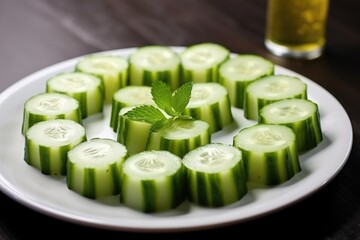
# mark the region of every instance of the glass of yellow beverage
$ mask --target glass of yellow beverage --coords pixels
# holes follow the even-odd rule
[[[325,36],[329,5],[329,0],[268,0],[266,29],[265,44],[267,49],[275,55],[308,59],[313,59],[318,57],[322,54],[326,39]]]

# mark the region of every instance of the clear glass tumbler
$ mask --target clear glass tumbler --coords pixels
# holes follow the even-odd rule
[[[265,45],[267,49],[275,55],[307,59],[313,59],[319,57],[323,51],[326,39],[326,25],[328,14],[329,4],[329,0],[268,0],[266,30]]]

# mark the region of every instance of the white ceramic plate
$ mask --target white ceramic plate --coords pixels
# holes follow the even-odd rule
[[[107,229],[135,231],[181,231],[199,229],[242,222],[269,214],[303,199],[318,190],[325,185],[341,170],[347,159],[352,145],[352,127],[348,116],[341,104],[328,92],[316,83],[292,71],[276,65],[275,73],[280,74],[287,74],[300,77],[308,86],[308,97],[319,105],[324,140],[314,149],[300,156],[302,171],[285,183],[274,187],[250,189],[247,195],[237,203],[225,207],[211,209],[195,206],[186,202],[174,210],[159,214],[146,214],[135,211],[119,204],[118,196],[97,200],[87,199],[67,189],[64,177],[53,177],[41,174],[38,170],[26,164],[23,158],[24,138],[21,134],[22,115],[24,102],[32,95],[45,91],[45,84],[46,80],[58,73],[72,71],[79,58],[75,58],[48,67],[23,79],[0,94],[0,190],[16,201],[30,208],[52,217],[79,224]],[[92,117],[85,121],[88,137],[110,137],[116,139],[116,136],[109,127],[109,120],[110,106],[106,106],[104,114]],[[232,137],[242,128],[255,123],[244,118],[242,110],[232,109],[237,123],[213,136],[213,140],[232,144]],[[131,48],[105,52],[126,57],[135,49]],[[173,47],[177,51],[182,51],[182,47]]]

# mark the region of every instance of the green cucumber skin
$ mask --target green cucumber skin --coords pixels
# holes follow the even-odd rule
[[[220,82],[222,85],[226,87],[228,91],[231,104],[231,106],[241,109],[244,109],[245,100],[245,96],[246,88],[249,84],[257,80],[257,79],[249,81],[237,81],[236,83],[232,84],[228,82],[223,78],[221,76]]]
[[[143,202],[143,206],[142,211],[147,212],[145,213],[154,212],[157,210],[156,205],[156,194],[157,196],[156,182],[152,180],[146,180],[141,182],[142,193],[144,197]]]
[[[108,196],[116,195],[120,193],[120,180],[121,176],[122,168],[121,162],[115,162],[105,167],[99,168],[81,168],[72,162],[68,160],[67,167],[67,176],[66,180],[68,188],[87,198],[95,199]]]
[[[114,75],[92,74],[100,79],[101,79],[103,86],[104,90],[104,104],[108,104],[112,102],[112,98],[115,92],[119,89],[125,86],[128,86],[129,79],[128,75],[128,71],[127,69]],[[76,71],[78,72],[87,73],[78,68],[76,68]]]
[[[229,94],[230,100],[232,106],[241,109],[243,109],[244,105],[244,99],[246,87],[251,83],[257,80],[267,76],[274,75],[275,67],[274,69],[274,65],[268,72],[259,77],[254,79],[250,79],[246,81],[233,81],[229,80],[225,77],[220,74],[219,78],[219,82],[227,89]]]
[[[127,137],[129,135],[131,134],[128,134],[131,130],[129,126],[129,124],[131,120],[126,118],[125,116],[120,116],[119,114],[118,118],[118,122],[117,133],[117,141],[125,145],[126,147]]]
[[[129,66],[129,85],[152,86],[152,83],[156,80],[160,80],[168,84],[170,88],[170,89],[174,90],[178,88],[180,85],[180,64],[177,65],[174,69],[161,71],[150,71],[137,66],[136,64],[130,63]]]
[[[94,76],[100,79],[104,88],[104,103],[107,104],[111,103],[112,97],[117,90],[123,87],[128,85],[128,73],[129,67],[127,59],[122,58],[117,56],[107,55],[102,56],[96,55],[88,55],[77,63],[75,67],[75,72],[89,74]],[[107,71],[98,71],[97,67],[91,69],[86,65],[88,61],[92,61],[98,59],[99,56],[101,60],[104,56],[106,61],[110,61],[109,64],[113,59],[115,62],[115,64],[123,61],[123,66],[118,68]]]
[[[205,69],[201,70],[199,69],[192,70],[194,69],[187,69],[183,67],[182,68],[182,83],[187,83],[185,82],[193,81],[194,83],[211,82],[220,82],[220,78],[218,70],[221,64],[230,58],[228,56],[226,59],[210,68]]]
[[[263,98],[254,99],[246,92],[245,91],[244,101],[244,105],[243,109],[244,111],[244,117],[250,120],[254,120],[258,121],[259,115],[260,114],[258,114],[262,107],[269,104],[279,100],[284,100],[282,99],[271,99],[273,100],[267,99],[261,99]],[[307,93],[306,88],[302,93],[292,96],[291,98],[303,99],[307,99]]]
[[[280,124],[291,128],[295,132],[298,149],[299,153],[302,153],[311,149],[315,147],[323,140],[323,136],[319,119],[319,115],[315,114],[309,118],[305,119],[304,120],[292,123],[288,123]],[[260,117],[259,122],[267,124],[268,123],[265,119]]]
[[[294,132],[296,136],[296,139],[299,153],[302,153],[311,149],[317,146],[323,139],[322,128],[321,130],[320,116],[318,111],[316,111],[308,118],[301,121],[286,123],[282,123],[280,124],[291,128]],[[269,122],[264,116],[263,118],[260,110],[259,119],[259,123],[272,124],[272,122]]]
[[[67,162],[67,152],[75,146],[80,143],[87,140],[85,135],[77,141],[67,145],[56,147],[50,147],[39,145],[33,141],[32,141],[25,136],[25,149],[24,160],[30,165],[40,170],[43,174],[48,175],[67,175],[67,170],[66,166]]]
[[[296,142],[295,142],[287,147],[281,150],[273,152],[261,153],[257,153],[238,148],[242,151],[246,173],[248,183],[249,182],[253,182],[265,185],[276,185],[284,182],[290,179],[302,170],[299,162],[298,153]],[[237,145],[234,143],[235,147]]]
[[[183,72],[182,74],[184,83],[187,82],[191,81],[196,83],[197,82],[201,83],[202,82],[218,82],[217,71],[216,73],[217,67],[212,67],[214,68],[210,68],[203,70],[191,70],[183,68]]]
[[[146,150],[166,150],[182,158],[185,154],[194,149],[200,146],[210,143],[211,139],[211,136],[209,128],[208,131],[197,136],[189,139],[173,140],[175,139],[167,139],[161,136],[157,136],[157,133],[150,133],[150,135],[147,143]]]
[[[186,199],[185,192],[185,188],[183,170],[181,167],[177,172],[172,175],[164,177],[160,179],[152,180],[144,180],[133,178],[126,174],[122,175],[121,185],[120,202],[127,206],[142,212],[148,213],[161,212],[173,209],[180,205]]]
[[[244,104],[244,99],[245,89],[248,84],[252,82],[253,81],[237,81],[236,83],[232,84],[225,79],[224,77],[220,77],[220,83],[224,86],[225,86],[228,91],[231,104],[234,107],[242,109]]]
[[[61,118],[59,119],[65,118],[63,114],[61,114],[54,116],[43,115],[35,114],[29,112],[25,110],[24,110],[22,127],[22,131],[21,131],[24,136],[30,127],[39,122],[47,120],[51,118],[57,119],[55,118]]]
[[[129,105],[122,103],[124,102],[120,102],[113,98],[112,101],[112,105],[110,119],[110,127],[114,130],[112,131],[117,132],[118,128],[119,120],[119,114],[120,110],[124,107],[126,107]]]
[[[47,147],[41,146],[39,146],[40,164],[41,168],[41,172],[45,174],[50,174],[50,163],[49,161],[51,153],[51,149]],[[60,174],[62,174],[61,172]]]
[[[223,49],[220,51],[224,51],[225,55],[223,59],[209,67],[201,69],[199,68],[194,69],[190,67],[185,67],[184,61],[186,61],[182,55],[183,54],[180,54],[181,66],[181,80],[182,84],[187,83],[185,82],[193,81],[194,83],[199,82],[219,82],[219,67],[226,61],[230,58],[230,51],[223,46],[219,45],[218,46],[217,45],[218,49]],[[199,47],[212,47],[213,43],[201,43],[199,44],[195,44],[191,46],[189,46],[184,50],[183,55],[187,51],[192,51],[192,49],[195,49]]]
[[[83,191],[81,194],[86,197],[94,199],[96,198],[96,189],[95,185],[96,179],[95,172],[93,168],[87,168],[85,169],[84,170],[84,186]]]
[[[51,115],[46,115],[34,114],[25,110],[24,109],[23,118],[22,129],[21,131],[23,135],[25,135],[28,129],[35,124],[39,122],[48,120],[57,119],[67,119],[72,120],[80,124],[82,124],[82,117],[80,108],[78,109],[65,114]]]
[[[104,98],[104,89],[103,85],[99,85],[98,87],[91,91],[87,92],[73,93],[57,91],[48,86],[46,87],[46,91],[49,92],[55,92],[65,94],[78,100],[80,104],[82,119],[87,118],[88,116],[103,112]]]
[[[228,97],[219,102],[207,106],[196,108],[186,108],[184,112],[185,115],[189,115],[193,117],[195,119],[204,121],[208,123],[209,125],[210,133],[213,133],[223,129],[225,127],[232,123],[234,121],[231,109],[230,101]]]
[[[130,155],[141,152],[146,150],[146,145],[148,137],[150,132],[151,124],[143,122],[135,121],[130,119],[125,116],[119,116],[117,135],[117,141],[125,145]],[[140,130],[143,132],[139,133],[139,131]]]
[[[143,105],[148,103],[146,103],[140,102],[135,104],[127,103],[127,102],[122,100],[118,100],[114,97],[113,97],[111,105],[111,109],[110,120],[109,124],[111,128],[112,128],[114,132],[117,132],[119,125],[119,115],[120,111],[122,108],[131,106],[136,105]]]
[[[188,200],[196,204],[211,207],[219,207],[231,204],[240,200],[244,196],[245,196],[248,190],[247,187],[247,180],[245,170],[244,163],[245,162],[241,161],[226,172],[218,173],[208,173],[200,172],[185,168],[185,180],[187,188],[187,196]]]

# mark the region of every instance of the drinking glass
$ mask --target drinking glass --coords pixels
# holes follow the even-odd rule
[[[284,56],[297,58],[312,59],[319,57],[322,53],[326,42],[326,25],[328,14],[329,4],[329,0],[268,0],[265,45],[268,50],[274,54],[280,56]]]

